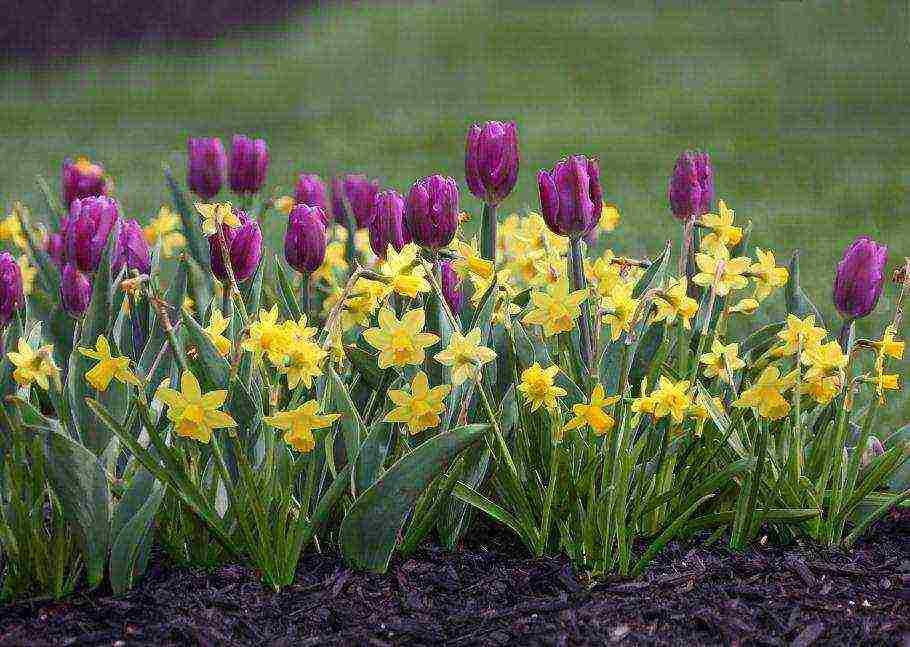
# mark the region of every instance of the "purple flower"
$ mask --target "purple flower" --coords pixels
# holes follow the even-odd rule
[[[519,153],[516,126],[514,122],[489,121],[482,125],[475,123],[469,129],[466,143],[465,170],[467,183],[470,190],[476,197],[491,205],[498,204],[512,192],[517,180],[519,164]]]
[[[344,182],[342,177],[336,175],[332,177],[331,184],[331,218],[337,223],[346,226],[347,222],[347,218],[344,203]]]
[[[150,251],[141,225],[135,220],[121,220],[116,234],[112,260],[112,267],[114,275],[118,274],[125,264],[128,271],[135,269],[141,274],[149,274],[151,270],[151,264]]]
[[[343,179],[343,194],[349,204],[358,228],[362,229],[369,226],[372,216],[372,208],[375,197],[379,190],[379,180],[370,180],[363,174],[348,174]]]
[[[0,327],[5,327],[13,317],[14,313],[25,305],[25,299],[21,273],[19,265],[9,252],[1,252],[0,257]]]
[[[597,226],[603,207],[603,194],[598,160],[580,154],[557,161],[551,171],[541,170],[538,175],[539,193],[542,215],[549,228],[556,234],[575,238],[586,235]]]
[[[74,200],[82,198],[106,195],[106,180],[102,166],[83,157],[79,157],[75,162],[68,158],[64,160],[62,171],[62,194],[64,207],[68,209]]]
[[[70,262],[63,268],[60,290],[61,301],[65,311],[73,317],[82,317],[87,309],[91,300],[92,292],[92,283],[84,273],[80,272],[74,263]]]
[[[328,226],[329,218],[328,214],[330,209],[328,191],[326,186],[318,174],[308,174],[300,173],[297,184],[296,183],[294,199],[295,205],[300,204],[321,208],[321,215],[324,225]]]
[[[285,257],[289,265],[302,274],[312,273],[320,267],[324,260],[326,248],[326,230],[324,222],[327,218],[322,207],[297,204],[289,215],[287,228],[284,241]]]
[[[245,281],[255,273],[262,256],[262,235],[258,222],[250,218],[243,211],[236,211],[240,224],[237,228],[231,228],[223,223],[222,228],[229,253],[229,257],[235,278],[239,282]],[[223,252],[218,234],[208,236],[210,248],[211,266],[214,276],[223,283],[228,283],[229,276],[225,266]]]
[[[369,230],[371,248],[375,254],[381,258],[385,258],[389,243],[398,252],[413,239],[404,221],[404,201],[401,195],[396,191],[390,189],[377,193],[373,206],[373,213]]]
[[[460,278],[452,266],[451,261],[443,261],[440,266],[441,274],[441,286],[443,294],[450,308],[455,316],[458,317],[464,302],[464,295],[462,289]]]
[[[265,182],[269,163],[269,152],[265,141],[261,139],[253,140],[243,135],[233,135],[229,172],[229,182],[232,191],[239,194],[250,194],[258,192]]]
[[[684,151],[677,160],[668,187],[668,198],[672,212],[677,219],[685,221],[709,212],[714,196],[713,172],[709,155],[705,152],[693,151]]]
[[[865,317],[874,309],[881,294],[885,277],[885,268],[888,253],[887,246],[879,244],[867,236],[859,236],[845,250],[842,260],[838,263],[834,285],[834,302],[842,316],[851,320]]]
[[[227,164],[226,153],[220,138],[196,138],[190,137],[187,142],[188,152],[188,160],[187,183],[190,189],[205,201],[210,200],[219,193],[223,185]]]
[[[45,244],[45,249],[52,261],[59,270],[63,269],[65,253],[65,247],[63,234],[58,232],[48,234]],[[61,230],[65,231],[68,218],[64,216],[61,220]]]
[[[453,240],[459,221],[459,194],[457,184],[453,178],[447,178],[440,175],[433,175],[416,181],[410,189],[405,206],[405,221],[414,241],[422,246],[436,250],[446,246]]]
[[[78,199],[73,201],[63,234],[66,261],[74,263],[80,271],[90,273],[96,271],[111,231],[120,219],[119,206],[115,200],[104,196]]]

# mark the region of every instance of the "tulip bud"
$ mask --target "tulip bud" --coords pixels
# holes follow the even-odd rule
[[[87,309],[91,300],[92,292],[92,286],[88,277],[77,269],[75,264],[71,262],[64,267],[62,274],[60,290],[61,299],[64,310],[73,317],[82,317]]]
[[[237,216],[240,222],[238,227],[232,228],[225,224],[221,225],[224,235],[234,276],[238,282],[243,282],[254,274],[259,264],[262,254],[262,236],[258,221],[249,218],[243,211],[238,211]],[[229,275],[225,266],[223,252],[218,233],[208,236],[210,248],[211,268],[214,276],[223,283],[228,283]]]
[[[867,236],[860,236],[854,240],[845,251],[842,260],[838,263],[834,286],[834,301],[838,310],[845,319],[852,320],[864,317],[874,309],[881,294],[885,277],[885,266],[887,262],[887,246],[878,244]]]
[[[304,204],[313,207],[320,207],[323,220],[323,225],[328,226],[329,219],[328,215],[330,207],[327,187],[318,174],[306,174],[300,173],[295,189],[294,204]]]
[[[13,317],[14,313],[25,305],[25,300],[22,277],[20,267],[12,255],[8,252],[1,252],[0,257],[0,328],[5,327]]]
[[[205,201],[209,201],[220,192],[223,184],[227,165],[226,153],[220,138],[196,138],[190,137],[187,142],[188,150],[188,160],[187,183],[190,189]]]
[[[307,274],[316,271],[322,264],[325,258],[326,242],[325,214],[322,208],[301,204],[297,204],[289,216],[284,242],[285,250],[285,257],[289,265],[302,274]]]
[[[80,271],[90,273],[96,271],[111,231],[120,219],[118,203],[114,200],[104,196],[78,199],[73,201],[63,235],[66,261],[74,263]]]
[[[459,194],[457,184],[453,178],[447,178],[440,175],[433,175],[421,179],[415,182],[410,189],[405,207],[405,223],[414,241],[420,245],[431,249],[438,250],[450,244],[453,239],[459,223]]]
[[[337,223],[346,226],[347,219],[344,202],[344,182],[342,177],[338,176],[333,176],[331,182],[331,218]]]
[[[347,174],[343,180],[343,194],[346,198],[359,229],[367,228],[371,222],[373,202],[379,190],[379,180],[368,180],[366,176],[361,174]]]
[[[461,285],[461,280],[450,261],[444,261],[440,263],[441,277],[441,288],[444,296],[453,314],[458,317],[464,302],[464,296]]]
[[[141,225],[135,220],[121,220],[116,236],[112,258],[112,267],[114,275],[118,274],[125,264],[128,271],[135,269],[141,274],[149,274],[151,270],[151,264],[150,251]]]
[[[106,195],[106,181],[103,167],[99,164],[92,162],[86,158],[80,157],[74,162],[68,158],[64,160],[62,171],[62,194],[64,207],[68,209],[75,199]]]
[[[45,246],[45,250],[58,270],[62,270],[64,263],[65,249],[64,238],[63,233],[55,232],[47,235]],[[64,217],[61,220],[61,230],[65,232],[68,218]]]
[[[576,238],[586,235],[597,226],[603,207],[603,193],[600,181],[599,162],[594,158],[588,158],[582,155],[575,155],[556,162],[551,171],[541,170],[538,175],[539,193],[542,215],[549,228],[556,234]]]
[[[677,160],[668,187],[668,198],[672,212],[677,219],[684,221],[709,213],[714,196],[713,172],[709,155],[705,152],[691,151],[684,151]]]
[[[246,193],[250,194],[258,192],[265,182],[269,163],[269,152],[265,141],[261,139],[253,140],[243,135],[234,135],[233,139],[229,171],[229,181],[232,192],[240,194]]]
[[[519,153],[516,126],[514,122],[489,121],[482,125],[475,123],[469,128],[466,145],[465,166],[466,179],[469,189],[477,198],[491,205],[497,205],[511,193],[517,181],[519,162]]]
[[[390,189],[378,193],[373,203],[373,213],[369,230],[371,248],[378,257],[385,258],[389,244],[399,253],[405,245],[411,242],[412,237],[404,221],[404,200],[398,192]]]

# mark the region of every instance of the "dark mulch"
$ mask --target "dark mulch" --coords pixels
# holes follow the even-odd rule
[[[413,558],[394,562],[387,575],[353,572],[336,556],[307,555],[302,561],[298,583],[276,595],[263,588],[249,570],[231,565],[210,571],[172,567],[157,558],[139,587],[120,600],[103,594],[77,595],[62,603],[20,603],[0,609],[0,645],[173,645],[390,645],[663,644],[829,644],[910,646],[910,514],[887,517],[867,540],[850,553],[803,547],[756,547],[742,554],[690,544],[672,543],[642,579],[606,581],[590,590],[580,584],[564,558],[527,559],[511,537],[482,525],[465,549],[453,554],[431,547],[419,551]]]

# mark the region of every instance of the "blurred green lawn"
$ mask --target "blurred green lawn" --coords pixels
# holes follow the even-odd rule
[[[38,207],[34,178],[39,173],[56,180],[63,155],[85,154],[106,164],[128,215],[147,220],[166,197],[161,175],[162,161],[183,171],[186,136],[246,133],[267,138],[272,152],[270,184],[289,189],[295,172],[362,171],[404,191],[414,178],[436,171],[463,178],[464,132],[474,119],[515,119],[519,125],[523,164],[518,188],[504,210],[536,205],[535,171],[567,153],[599,154],[608,197],[620,206],[625,220],[609,244],[628,254],[652,252],[677,232],[666,205],[666,178],[680,149],[699,146],[712,152],[718,195],[736,210],[738,220],[754,220],[753,242],[773,248],[783,262],[796,247],[802,250],[804,284],[835,330],[830,294],[834,267],[845,245],[862,232],[890,245],[890,269],[910,253],[907,186],[910,182],[910,70],[908,63],[908,9],[905,3],[859,3],[849,8],[785,2],[744,4],[738,7],[637,4],[473,0],[443,3],[379,3],[353,8],[345,5],[302,15],[293,25],[255,31],[195,48],[84,56],[59,61],[59,69],[39,73],[25,68],[0,71],[0,208],[19,197]],[[859,332],[877,335],[898,291],[889,285],[876,313]],[[903,396],[890,403],[888,421],[910,420],[910,398]],[[464,189],[464,206],[475,213],[480,205]],[[907,361],[896,368],[907,375]]]

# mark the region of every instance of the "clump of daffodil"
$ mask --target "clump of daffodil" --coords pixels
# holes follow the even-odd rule
[[[782,377],[778,368],[772,365],[765,368],[755,383],[749,388],[742,392],[739,398],[733,402],[734,406],[741,408],[753,408],[760,417],[772,420],[780,419],[788,415],[790,408],[790,403],[782,394],[795,384],[798,372],[794,371]]]
[[[129,370],[130,359],[126,357],[116,357],[112,355],[109,342],[104,335],[98,335],[94,349],[81,346],[77,347],[78,352],[84,356],[99,361],[94,367],[85,373],[85,380],[95,389],[102,392],[107,390],[111,381],[115,379],[124,384],[138,385],[141,383],[138,377]]]
[[[755,282],[754,298],[760,302],[770,296],[775,290],[784,286],[789,279],[789,270],[785,267],[777,266],[773,252],[756,248],[756,257],[758,262],[752,264],[749,270],[751,277]]]
[[[181,223],[180,216],[174,212],[166,205],[162,205],[157,216],[144,227],[143,232],[147,242],[151,245],[156,245],[160,240],[162,256],[168,258],[174,256],[175,252],[185,246],[186,240],[181,231]]]
[[[272,416],[266,417],[265,421],[271,426],[285,431],[284,438],[285,442],[296,450],[303,453],[311,451],[315,446],[315,440],[312,430],[328,427],[341,417],[339,413],[319,414],[319,403],[315,400],[310,400],[292,410],[279,412]]]
[[[28,210],[22,202],[16,201],[13,205],[11,213],[5,218],[0,221],[0,241],[8,241],[12,243],[20,249],[26,249],[28,246],[28,242],[22,228],[22,218],[28,218]]]
[[[207,236],[215,234],[218,232],[221,225],[227,225],[228,227],[235,228],[240,226],[240,220],[234,212],[232,206],[229,202],[221,203],[214,203],[210,204],[197,202],[195,205],[196,209],[203,219],[202,227],[203,233]]]
[[[223,335],[229,324],[230,320],[223,316],[222,312],[217,309],[213,309],[212,311],[209,325],[204,330],[205,334],[213,343],[221,356],[227,356],[230,352],[232,345],[231,339]]]
[[[604,410],[608,406],[612,405],[619,400],[621,396],[605,396],[604,386],[597,384],[593,389],[589,403],[580,403],[572,406],[573,418],[568,421],[563,428],[563,432],[574,429],[578,429],[589,426],[596,435],[603,435],[612,429],[615,425],[615,419]]]
[[[745,362],[738,356],[739,344],[735,343],[724,345],[719,339],[715,338],[712,343],[710,352],[702,354],[698,360],[705,365],[703,375],[707,378],[717,377],[725,382],[730,383],[732,378],[731,373],[745,367]]]
[[[254,354],[258,357],[266,356],[273,365],[277,367],[283,366],[284,359],[291,342],[291,335],[286,325],[278,323],[278,307],[276,303],[268,312],[261,308],[258,314],[258,320],[250,325],[248,338],[243,341],[242,345],[243,349]]]
[[[698,253],[695,257],[699,272],[693,278],[693,283],[705,287],[713,287],[717,296],[724,297],[732,291],[745,288],[748,284],[748,280],[744,275],[750,268],[751,260],[747,257],[730,258],[728,249],[723,246],[712,248],[711,253]]]
[[[734,211],[728,208],[724,200],[718,200],[718,214],[710,213],[705,214],[701,217],[700,224],[712,231],[703,237],[700,245],[701,249],[713,254],[717,250],[721,248],[732,248],[742,240],[743,233],[741,228],[733,225],[734,217]]]
[[[900,378],[899,374],[886,374],[885,369],[886,358],[902,359],[905,351],[905,342],[896,340],[896,327],[890,323],[884,330],[881,340],[872,342],[872,346],[876,349],[876,357],[871,379],[866,378],[874,385],[881,405],[885,402],[884,394],[885,390],[897,390],[901,389]]]
[[[687,331],[691,329],[691,319],[698,313],[698,302],[687,295],[687,277],[671,278],[668,287],[663,294],[654,300],[656,310],[651,321],[665,321],[670,325],[679,317]]]
[[[472,293],[470,299],[471,303],[475,308],[479,308],[483,297],[487,292],[492,284],[492,280],[484,278],[476,274],[469,274],[472,285]],[[511,271],[507,269],[503,269],[496,272],[496,282],[501,292],[510,297],[515,296],[516,292],[512,279]]]
[[[651,397],[653,407],[650,412],[654,418],[661,418],[669,415],[675,424],[681,424],[692,405],[692,399],[689,391],[691,383],[687,380],[683,380],[675,384],[665,376],[661,376],[656,389],[652,392]]]
[[[34,281],[38,271],[37,267],[31,265],[27,256],[24,254],[19,256],[17,263],[20,269],[23,287],[23,293],[27,296],[32,293],[34,286]]]
[[[165,387],[163,382],[156,391],[155,398],[167,406],[167,417],[173,424],[177,435],[193,439],[203,443],[209,443],[214,429],[237,427],[237,423],[230,415],[220,410],[227,397],[227,390],[217,390],[203,394],[197,379],[191,371],[185,369],[181,376],[180,391]]]
[[[440,422],[440,414],[445,410],[444,399],[451,389],[451,385],[446,384],[430,388],[426,372],[419,371],[412,381],[410,391],[404,390],[389,390],[389,397],[396,406],[384,419],[388,422],[400,422],[406,424],[410,433],[415,434],[421,431],[438,426]]]
[[[15,381],[21,386],[29,386],[33,382],[46,391],[49,389],[49,380],[53,379],[59,383],[59,370],[53,359],[53,346],[48,344],[40,347],[36,352],[24,337],[19,337],[17,345],[17,351],[11,351],[7,353],[7,357],[16,368],[12,375]]]
[[[608,295],[602,299],[601,306],[605,313],[604,319],[611,326],[611,341],[617,341],[623,333],[631,330],[640,300],[633,297],[633,293],[635,286],[634,282],[624,280],[616,284]]]
[[[789,356],[797,354],[801,349],[805,350],[818,346],[828,333],[824,328],[815,326],[815,314],[809,314],[803,320],[794,315],[788,314],[786,321],[786,327],[777,334],[778,338],[784,343],[780,346],[776,347],[774,351],[774,356]]]
[[[448,347],[434,356],[437,361],[451,368],[452,381],[455,386],[460,385],[468,379],[476,376],[482,366],[496,358],[496,352],[491,349],[481,345],[481,330],[475,327],[466,336],[457,331],[453,332]]]
[[[425,321],[425,311],[421,308],[409,311],[399,320],[390,308],[383,306],[378,313],[379,326],[367,329],[363,333],[364,340],[379,351],[378,365],[382,370],[391,366],[402,367],[406,365],[419,365],[425,361],[425,349],[437,343],[439,338],[436,334],[423,332]]]
[[[426,278],[425,269],[418,259],[419,249],[415,244],[409,243],[402,248],[401,252],[397,252],[390,244],[385,260],[379,268],[382,275],[386,276],[393,291],[404,296],[414,298],[420,293],[430,292],[431,287]]]
[[[298,322],[288,321],[285,325],[290,335],[291,342],[287,350],[288,364],[280,370],[286,376],[289,388],[294,390],[301,381],[308,388],[312,388],[313,378],[323,375],[322,363],[329,353],[316,343],[312,339],[316,331],[314,327],[307,327],[306,315],[302,315]]]
[[[550,285],[543,291],[533,291],[530,296],[533,308],[523,319],[523,322],[542,326],[545,336],[551,336],[558,333],[571,331],[575,327],[577,319],[580,315],[580,305],[587,297],[586,290],[577,290],[571,293],[569,284],[567,280],[561,280]]]
[[[523,395],[529,406],[529,410],[533,412],[543,406],[549,410],[555,410],[558,398],[566,395],[566,390],[561,387],[554,385],[554,378],[559,371],[559,366],[553,365],[544,370],[537,361],[522,371],[518,389]]]

